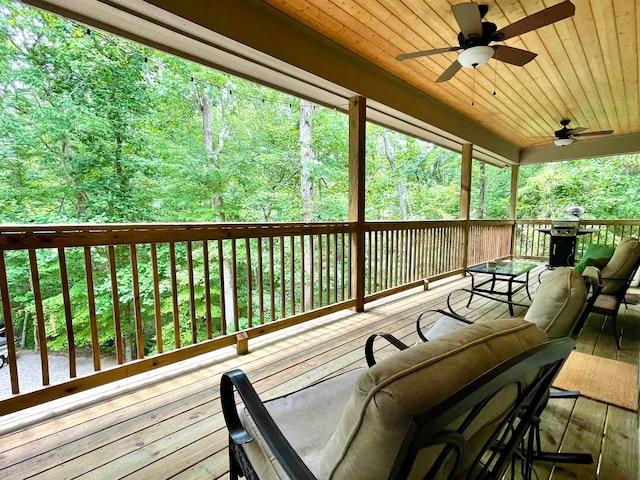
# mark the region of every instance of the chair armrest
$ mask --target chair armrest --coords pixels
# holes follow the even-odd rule
[[[405,344],[392,335],[385,332],[381,332],[376,334],[371,335],[367,340],[365,346],[365,357],[369,368],[376,364],[373,351],[373,344],[376,338],[380,337],[383,338],[400,350],[404,350],[410,347]]]
[[[419,337],[423,342],[427,342],[428,340],[422,332],[421,321],[426,314],[433,313],[439,313],[443,315],[448,317],[453,318],[467,324],[473,324],[474,322],[467,318],[463,316],[456,313],[449,307],[450,311],[448,312],[444,310],[435,308],[426,310],[419,315],[416,321],[416,327],[417,333]],[[448,298],[447,303],[449,304]]]
[[[316,480],[316,478],[289,443],[265,407],[252,385],[243,371],[236,369],[222,375],[220,386],[221,401],[224,418],[229,431],[231,441],[240,445],[254,440],[241,423],[238,413],[233,390],[237,391],[245,406],[273,454],[290,478],[306,480]]]

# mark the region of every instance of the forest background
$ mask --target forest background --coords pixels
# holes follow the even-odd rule
[[[340,110],[323,107],[68,21],[7,0],[0,0],[0,224],[23,223],[259,222],[346,221],[348,202],[348,118]],[[450,219],[459,217],[461,154],[368,123],[366,162],[366,220]],[[630,155],[522,167],[520,171],[518,218],[547,218],[563,216],[568,205],[583,205],[587,218],[607,219],[640,218],[640,155]],[[499,219],[508,217],[510,170],[474,161],[472,179],[472,218]],[[23,348],[36,347],[32,289],[24,257],[7,255],[8,279],[18,293],[11,300],[21,324],[16,326]],[[63,304],[60,294],[48,287],[47,275],[55,276],[55,251],[41,269],[49,348],[65,349]],[[82,308],[82,260],[78,256],[73,293],[76,340],[81,347],[90,341],[86,303]],[[108,350],[113,341],[113,320],[109,308],[98,308],[101,341]],[[142,294],[142,312],[151,317],[153,306],[150,284]],[[104,275],[97,291],[109,292],[108,276]],[[131,301],[131,296],[121,295],[123,305]]]

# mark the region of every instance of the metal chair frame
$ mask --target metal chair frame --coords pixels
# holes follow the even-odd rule
[[[455,467],[448,472],[449,478],[457,474],[458,464],[465,452],[464,432],[495,394],[507,385],[516,383],[520,386],[517,400],[481,450],[473,463],[475,467],[467,477],[474,479],[500,479],[510,466],[514,469],[513,459],[519,448],[539,407],[544,400],[552,382],[576,343],[573,339],[564,338],[547,342],[521,353],[489,370],[441,403],[413,419],[410,423],[389,478],[394,479],[407,478],[419,451],[431,445],[444,445],[443,450],[430,470],[424,474],[426,479],[435,478],[452,454],[455,459]],[[297,479],[315,479],[313,475],[289,443],[270,416],[245,374],[240,369],[223,374],[220,387],[223,412],[229,433],[230,479],[235,480],[241,475],[251,479],[257,478],[243,449],[243,445],[254,440],[244,428],[238,415],[235,394],[237,392],[275,457],[290,478]],[[390,334],[383,337],[401,349],[409,348]],[[456,431],[449,430],[448,426],[464,414],[465,418]],[[522,382],[533,370],[538,372],[536,379],[527,386]]]

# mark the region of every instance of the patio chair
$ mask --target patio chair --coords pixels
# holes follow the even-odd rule
[[[598,274],[602,277],[602,290],[592,309],[593,313],[601,314],[612,320],[617,349],[621,349],[621,339],[622,331],[618,332],[617,321],[618,312],[636,272],[640,266],[640,243],[637,238],[627,237],[618,244],[611,258],[600,271],[597,266],[587,265],[584,273],[592,276]]]
[[[358,480],[432,478],[501,479],[527,430],[531,419],[558,371],[575,344],[571,338],[548,342],[545,333],[528,321],[511,319],[468,326],[447,337],[400,351],[368,369],[357,369],[323,381],[286,396],[262,402],[244,373],[238,369],[224,374],[220,383],[222,407],[229,433],[230,479],[235,480],[242,474],[248,478],[341,479]],[[234,392],[238,393],[245,407],[238,409]]]
[[[532,303],[523,320],[534,323],[547,334],[549,338],[554,339],[570,337],[576,339],[600,295],[602,284],[598,271],[585,272],[584,277],[570,267],[560,267],[551,271],[540,284]],[[525,478],[531,478],[531,464],[535,461],[562,463],[590,464],[594,461],[590,454],[569,452],[556,453],[543,451],[540,436],[540,418],[549,398],[578,398],[579,392],[572,391],[568,392],[549,392],[531,421],[531,433],[529,440],[523,474]],[[473,322],[465,317],[438,309],[433,309],[422,313],[415,324],[421,342],[433,341],[450,334],[466,325],[483,322],[482,317]],[[435,311],[444,315],[425,333],[421,326],[421,321],[425,315]],[[366,357],[369,364],[375,363],[373,356],[374,335],[368,339],[366,347]],[[387,334],[377,334],[389,341]],[[592,293],[587,299],[588,287]]]

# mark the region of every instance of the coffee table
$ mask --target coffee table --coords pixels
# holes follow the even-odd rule
[[[471,295],[467,304],[468,308],[473,298],[474,292],[495,295],[506,295],[509,303],[509,312],[512,317],[514,313],[512,302],[513,295],[525,288],[528,297],[531,301],[530,293],[528,288],[529,276],[530,271],[539,266],[538,263],[499,261],[500,262],[483,263],[465,268],[465,271],[471,275],[472,282],[471,287]],[[496,289],[497,282],[506,282],[506,289]],[[487,275],[490,277],[477,279],[475,275]]]

